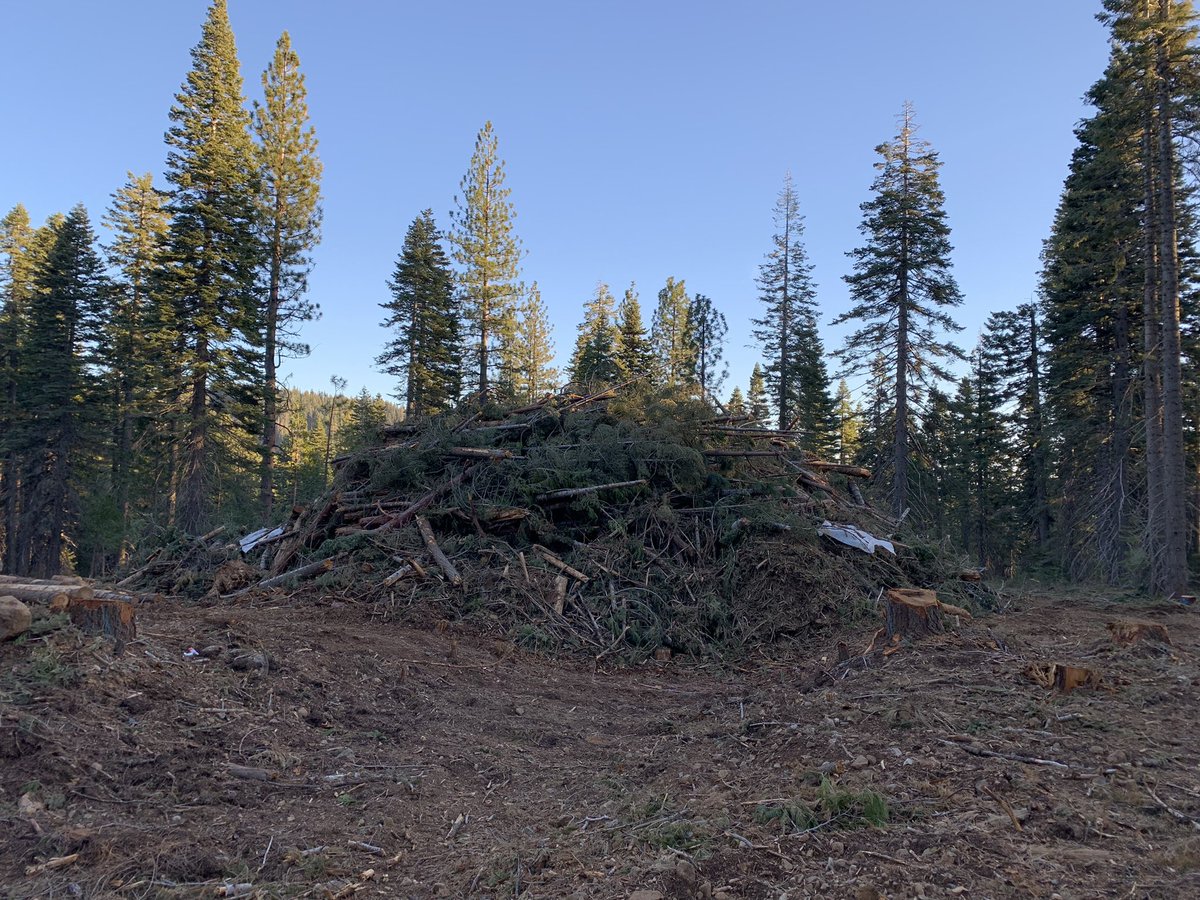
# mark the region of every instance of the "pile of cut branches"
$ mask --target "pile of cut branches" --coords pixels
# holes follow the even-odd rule
[[[286,525],[254,543],[223,584],[239,584],[233,594],[308,584],[353,600],[381,602],[396,617],[487,615],[523,646],[545,650],[584,649],[598,655],[627,651],[724,652],[755,641],[802,635],[844,619],[886,587],[935,585],[958,568],[950,561],[898,547],[899,555],[864,553],[819,536],[816,527],[827,519],[877,532],[891,531],[896,523],[866,504],[855,482],[871,475],[866,469],[813,458],[798,448],[798,434],[764,428],[745,417],[713,417],[711,408],[693,401],[631,404],[614,389],[588,395],[562,393],[513,410],[488,405],[384,429],[382,446],[337,458],[334,488],[305,508],[296,508]]]

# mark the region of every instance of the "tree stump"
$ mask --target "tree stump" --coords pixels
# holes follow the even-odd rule
[[[136,639],[135,608],[131,602],[120,600],[108,600],[80,597],[72,597],[69,602],[68,611],[71,621],[86,634],[101,635],[114,641],[116,655],[122,655],[126,642]]]
[[[891,589],[886,592],[886,635],[890,640],[897,637],[914,639],[943,632],[945,628],[939,602],[934,591],[917,589]]]
[[[1172,645],[1168,630],[1163,624],[1134,620],[1118,620],[1107,624],[1107,628],[1113,641],[1119,645],[1128,646],[1144,641],[1155,642],[1170,646]]]

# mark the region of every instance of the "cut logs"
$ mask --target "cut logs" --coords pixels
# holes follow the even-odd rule
[[[30,628],[32,621],[31,609],[14,596],[0,596],[0,642],[19,636]]]

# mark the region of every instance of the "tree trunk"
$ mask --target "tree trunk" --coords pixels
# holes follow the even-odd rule
[[[1186,592],[1188,576],[1187,560],[1186,476],[1183,424],[1182,381],[1177,227],[1174,184],[1175,165],[1168,63],[1164,46],[1159,37],[1157,91],[1157,141],[1159,182],[1158,227],[1162,342],[1163,472],[1162,501],[1163,564],[1159,589],[1170,596]],[[1160,0],[1160,12],[1165,19],[1167,11],[1165,0]]]
[[[1146,434],[1146,456],[1147,504],[1145,545],[1150,564],[1150,582],[1155,588],[1162,583],[1161,564],[1163,493],[1163,447],[1160,349],[1158,240],[1156,209],[1158,200],[1155,189],[1155,161],[1152,149],[1154,110],[1147,110],[1143,134],[1143,184],[1145,209],[1144,236],[1143,341],[1143,416]]]
[[[281,212],[277,199],[268,295],[265,313],[265,323],[262,439],[259,501],[262,521],[270,521],[273,505],[275,452],[277,436],[277,388],[276,359],[282,261],[280,230],[278,223]]]

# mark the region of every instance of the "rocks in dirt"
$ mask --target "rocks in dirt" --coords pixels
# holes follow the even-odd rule
[[[30,817],[36,815],[45,809],[45,804],[31,793],[25,793],[20,796],[17,806],[18,812],[21,816]]]
[[[662,892],[655,890],[640,889],[635,891],[629,895],[628,900],[664,900],[664,896]]]
[[[1,596],[0,601],[0,640],[7,640],[18,636],[30,628],[32,621],[32,615],[29,607],[19,600],[11,596]]]
[[[872,765],[872,761],[869,757],[859,754],[851,763],[851,767],[855,769],[865,769]]]

